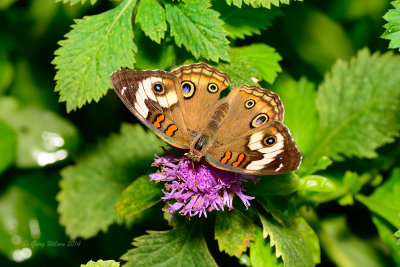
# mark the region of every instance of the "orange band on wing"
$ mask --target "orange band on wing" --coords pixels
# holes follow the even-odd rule
[[[165,118],[166,117],[162,114],[159,115],[158,114],[153,123],[153,125],[156,126],[154,127],[161,128],[161,124],[164,120]]]
[[[170,125],[169,125],[165,131],[165,134],[171,137],[171,136],[175,135],[174,134],[177,130],[178,129],[176,125],[172,124]]]
[[[237,159],[237,161],[236,161],[231,165],[237,167],[243,162],[245,158],[245,154],[243,153],[239,154],[239,155]]]
[[[219,161],[223,164],[225,164],[231,159],[232,155],[232,152],[228,151],[226,153],[225,151],[224,157]]]

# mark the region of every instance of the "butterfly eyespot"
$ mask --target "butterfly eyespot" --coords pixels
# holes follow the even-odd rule
[[[164,86],[160,83],[156,83],[153,85],[153,89],[156,93],[160,93],[159,94],[164,92]]]
[[[210,83],[209,85],[208,83],[208,91],[211,93],[216,93],[218,90],[218,85],[214,83]]]
[[[269,121],[269,116],[267,114],[263,113],[261,113],[254,117],[250,124],[251,128],[255,128],[260,126],[264,124]]]
[[[183,81],[182,84],[182,88],[184,99],[189,99],[194,95],[195,91],[195,86],[193,82],[189,81]]]
[[[264,144],[268,146],[269,146],[273,145],[276,141],[275,137],[270,136],[270,137],[265,138],[264,140]]]
[[[253,107],[254,107],[255,103],[256,104],[255,100],[251,99],[249,101],[248,99],[245,103],[245,108],[249,109]]]
[[[134,86],[133,85],[130,86],[133,90]]]

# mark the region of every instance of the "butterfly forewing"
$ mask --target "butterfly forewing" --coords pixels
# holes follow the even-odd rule
[[[189,138],[183,116],[182,111],[181,104],[183,100],[182,96],[179,92],[179,82],[173,74],[161,70],[153,71],[143,71],[124,69],[114,72],[111,76],[111,80],[116,92],[120,98],[133,114],[163,139],[170,144],[179,148],[189,148]]]

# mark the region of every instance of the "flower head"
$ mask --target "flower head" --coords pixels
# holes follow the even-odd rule
[[[248,179],[256,181],[254,177],[247,175],[242,175],[217,169],[211,166],[203,160],[198,163],[194,163],[185,156],[178,157],[169,155],[165,157],[158,157],[157,154],[153,166],[161,166],[161,170],[149,175],[151,180],[157,182],[161,181],[165,182],[164,199],[169,206],[168,210],[172,216],[175,211],[179,211],[179,214],[192,216],[201,215],[207,216],[207,211],[218,210],[224,210],[224,206],[233,209],[232,202],[235,195],[241,199],[246,208],[250,205],[250,201],[255,197],[248,196],[243,193],[245,191],[240,184]]]

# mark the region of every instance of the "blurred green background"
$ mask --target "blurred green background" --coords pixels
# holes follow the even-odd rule
[[[0,266],[75,266],[93,259],[118,259],[130,246],[133,237],[144,234],[147,229],[167,229],[167,224],[162,220],[160,212],[157,216],[144,217],[145,223],[136,223],[135,227],[111,226],[108,231],[88,240],[79,239],[70,243],[63,227],[59,225],[56,196],[59,190],[60,170],[78,156],[91,149],[94,145],[112,133],[118,132],[122,121],[136,122],[112,90],[97,103],[93,102],[76,111],[67,114],[64,103],[58,103],[58,94],[54,92],[56,71],[51,63],[54,57],[54,51],[59,47],[57,43],[69,31],[74,19],[103,12],[115,6],[115,2],[101,1],[92,6],[88,3],[71,6],[49,0],[0,0],[0,140],[0,258]],[[318,85],[338,58],[349,60],[360,48],[367,47],[372,51],[388,51],[388,41],[380,38],[384,31],[382,17],[390,7],[388,0],[305,0],[305,2],[295,2],[281,8],[283,15],[276,18],[271,26],[261,34],[234,41],[236,46],[245,45],[255,42],[266,43],[275,48],[282,58],[281,66],[284,71],[281,77],[289,75],[297,80],[304,76]],[[320,216],[342,215],[340,220],[336,218],[336,225],[348,224],[350,228],[357,236],[357,242],[367,241],[376,246],[382,266],[394,264],[390,258],[382,252],[386,250],[378,240],[375,228],[370,220],[368,210],[359,204],[343,207],[330,202],[319,207],[318,212]],[[212,252],[218,251],[216,241],[210,240],[210,250],[218,263],[228,266],[237,266],[236,260],[224,254]],[[397,161],[399,142],[381,148],[382,153],[395,154],[391,159]],[[345,170],[350,163],[360,169],[368,169],[369,161],[355,161],[336,166]],[[135,38],[141,38],[141,42],[155,51],[160,48],[139,32]],[[34,245],[34,249],[28,251],[22,249],[24,241]],[[321,266],[334,266],[324,255]],[[178,52],[178,56],[187,54],[182,47]],[[160,210],[163,205],[157,205],[155,209]],[[327,221],[325,226],[329,228],[331,222]],[[364,253],[371,253],[366,247]],[[216,11],[219,5],[214,2]]]

